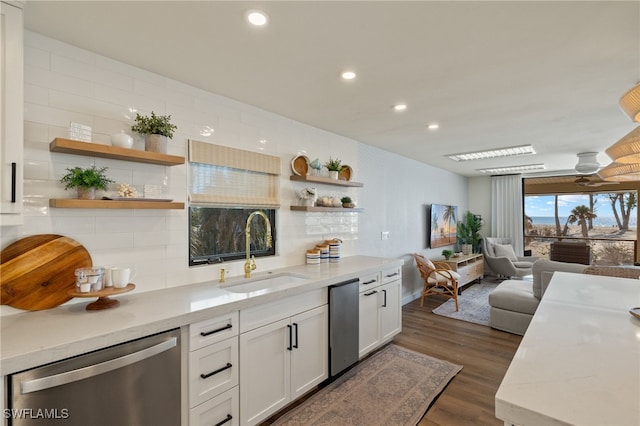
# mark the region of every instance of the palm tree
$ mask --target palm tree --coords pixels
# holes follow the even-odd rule
[[[581,227],[581,232],[583,237],[588,237],[588,223],[589,219],[593,219],[598,216],[588,207],[584,205],[580,205],[572,209],[571,213],[568,219],[568,223],[572,224],[578,222]]]
[[[442,218],[443,220],[447,225],[447,234],[448,236],[451,232],[451,222],[456,223],[457,219],[456,214],[456,207],[452,206],[446,206],[445,210],[444,210]]]

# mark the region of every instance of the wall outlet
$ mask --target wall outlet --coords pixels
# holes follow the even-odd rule
[[[382,231],[381,234],[381,240],[388,240],[389,238],[389,231]]]

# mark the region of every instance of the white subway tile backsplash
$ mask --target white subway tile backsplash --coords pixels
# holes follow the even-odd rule
[[[41,68],[46,70],[50,70],[50,55],[48,51],[30,46],[26,45],[24,50],[24,54],[25,68],[28,66]]]
[[[88,81],[123,90],[127,90],[132,91],[134,78],[125,75],[107,70],[95,64],[97,55],[91,57],[90,62],[86,62],[82,59],[78,60],[56,54],[52,54],[51,59],[51,70],[63,74],[83,80]]]

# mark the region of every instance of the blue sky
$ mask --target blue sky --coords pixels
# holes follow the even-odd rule
[[[539,217],[543,216],[554,217],[554,196],[525,196],[525,214],[531,217]],[[559,195],[559,217],[567,217],[570,213],[572,209],[579,205],[589,206],[589,199],[588,195],[582,194]],[[611,207],[610,202],[607,196],[604,194],[599,196],[596,206],[596,214],[600,217],[613,217],[613,213]],[[635,218],[635,208],[631,216]]]

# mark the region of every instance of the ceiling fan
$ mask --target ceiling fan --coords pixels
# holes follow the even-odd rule
[[[579,176],[575,179],[574,183],[581,186],[588,187],[594,187],[616,183],[618,182],[610,182],[604,181],[595,173],[600,169],[600,165],[596,158],[598,152],[585,152],[577,154],[578,158],[578,162],[575,167],[575,171],[585,176]]]
[[[609,182],[601,180],[595,173],[590,175],[580,176],[575,179],[574,183],[580,186],[589,187],[596,187],[600,186],[605,185],[617,184],[619,182]]]

